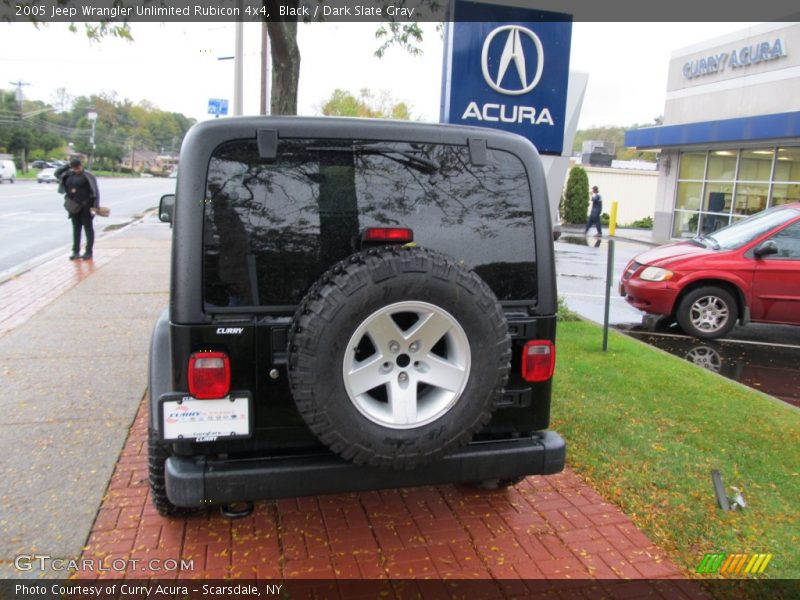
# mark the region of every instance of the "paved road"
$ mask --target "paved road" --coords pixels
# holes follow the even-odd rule
[[[72,240],[71,227],[63,207],[63,200],[54,184],[38,184],[34,181],[18,181],[14,185],[0,184],[0,239],[4,240],[0,247],[0,281],[27,269],[60,252],[68,253]],[[95,223],[96,234],[118,227],[131,221],[148,209],[157,207],[160,195],[174,191],[175,180],[158,178],[124,179],[100,178],[99,183],[102,205],[110,207],[112,215],[108,218],[96,218]]]

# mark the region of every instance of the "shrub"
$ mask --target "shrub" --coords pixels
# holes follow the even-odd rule
[[[581,320],[579,314],[573,311],[567,307],[566,302],[564,298],[559,296],[558,298],[557,315],[557,321],[562,322],[568,322],[577,321]]]
[[[575,166],[570,171],[563,203],[562,212],[562,217],[566,223],[573,224],[585,224],[587,220],[589,201],[589,188],[588,177],[585,170],[579,166]]]
[[[636,220],[628,226],[632,228],[651,229],[653,228],[653,218],[649,216]]]

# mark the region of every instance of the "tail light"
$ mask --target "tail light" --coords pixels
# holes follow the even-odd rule
[[[413,230],[408,228],[368,228],[364,231],[362,240],[365,242],[396,243],[408,243],[413,242]]]
[[[190,356],[188,368],[188,382],[190,394],[196,399],[214,399],[226,397],[230,388],[230,366],[227,354],[220,352],[198,352]]]
[[[532,382],[543,382],[548,380],[553,376],[555,365],[555,346],[550,340],[533,340],[526,343],[523,349],[522,362],[522,376],[525,381]]]

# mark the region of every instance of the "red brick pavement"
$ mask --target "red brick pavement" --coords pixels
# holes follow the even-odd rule
[[[0,337],[27,321],[30,317],[124,251],[120,249],[108,249],[94,259],[87,261],[78,260],[68,261],[65,256],[58,257],[16,277],[0,284]]]
[[[116,559],[132,559],[122,571],[83,570],[75,575],[82,579],[109,578],[354,579],[557,579],[684,578],[682,572],[618,509],[604,500],[569,469],[556,476],[528,478],[514,488],[498,491],[479,491],[451,485],[298,498],[258,502],[252,515],[238,520],[225,519],[214,509],[186,518],[165,518],[158,515],[150,502],[147,480],[146,417],[144,402],[134,423],[82,557],[108,567]],[[147,570],[150,559],[193,561],[190,568],[170,572]]]

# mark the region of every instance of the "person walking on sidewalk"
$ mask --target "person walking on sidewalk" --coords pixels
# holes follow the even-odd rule
[[[72,158],[67,166],[62,166],[53,174],[59,181],[58,193],[63,193],[67,201],[71,200],[78,205],[75,212],[68,210],[68,216],[72,222],[73,236],[73,243],[72,252],[69,257],[70,260],[88,260],[92,259],[94,236],[93,222],[94,212],[99,206],[99,191],[95,175],[84,169],[80,159]],[[80,256],[81,234],[82,228],[85,233],[86,242],[84,254]]]
[[[601,221],[602,205],[602,198],[599,193],[599,190],[597,186],[592,186],[591,203],[591,207],[589,217],[584,234],[587,234],[592,225],[596,225],[597,233],[595,237],[602,237]]]

